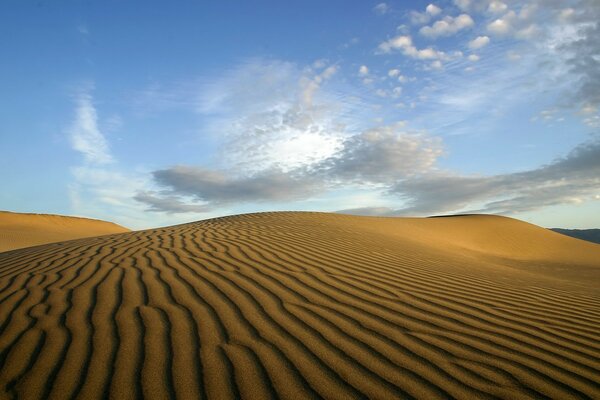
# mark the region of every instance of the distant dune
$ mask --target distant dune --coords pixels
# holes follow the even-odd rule
[[[41,399],[137,399],[274,399],[392,399],[399,398],[452,399],[571,399],[600,398],[600,245],[580,241],[513,219],[491,216],[467,216],[428,219],[360,217],[335,214],[282,212],[240,215],[169,227],[64,242],[0,253],[0,398]]]
[[[557,228],[553,228],[550,230],[569,236],[583,240],[589,241],[595,243],[600,243],[600,229],[569,229]]]
[[[55,215],[19,213],[0,211],[0,252],[48,243],[101,235],[125,232],[129,231],[128,229],[113,223],[104,221],[84,218]]]

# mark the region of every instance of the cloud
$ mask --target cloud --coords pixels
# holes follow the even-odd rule
[[[287,172],[273,169],[266,169],[250,174],[240,171],[223,171],[182,165],[154,171],[152,174],[155,185],[161,188],[161,192],[141,192],[136,194],[135,200],[148,204],[151,211],[182,212],[210,210],[227,204],[294,201],[306,199],[334,188],[342,188],[351,186],[388,185],[402,179],[424,173],[432,167],[442,152],[441,140],[422,133],[411,133],[403,131],[403,122],[391,125],[378,127],[350,136],[343,142],[340,150],[330,157],[317,163],[302,166]],[[203,203],[193,205],[182,202],[181,197],[187,197]]]
[[[165,188],[170,196],[191,196],[198,200],[204,201],[212,206],[230,203],[271,201],[289,201],[306,198],[320,189],[320,183],[310,177],[283,173],[279,171],[265,171],[259,174],[242,177],[232,177],[222,172],[198,167],[182,166],[176,166],[165,169],[154,171],[152,174],[156,183]]]
[[[390,191],[399,195],[407,201],[406,207],[397,210],[398,214],[426,214],[464,210],[488,213],[511,214],[529,211],[549,206],[568,203],[577,203],[597,195],[600,187],[600,141],[591,141],[578,146],[566,156],[538,168],[522,172],[490,176],[463,176],[447,173],[436,173],[404,180],[396,184]]]
[[[303,86],[302,93],[302,98],[304,107],[312,107],[314,95],[320,87],[322,83],[331,78],[337,71],[337,66],[333,65],[326,68],[319,74],[314,75],[312,78],[308,78],[304,77],[301,81],[301,85]]]
[[[514,28],[513,26],[513,22],[516,18],[516,15],[514,11],[510,11],[501,18],[498,18],[487,25],[487,29],[491,34],[500,36],[505,35],[512,33]]]
[[[343,144],[343,149],[314,168],[322,176],[327,176],[341,182],[351,182],[390,183],[402,178],[422,173],[431,168],[442,153],[441,139],[418,133],[407,133],[402,130],[403,124],[398,124],[374,128],[348,138]]]
[[[411,22],[414,25],[421,25],[425,24],[429,22],[431,18],[431,15],[426,13],[421,13],[414,11],[413,10],[410,14]]]
[[[464,11],[470,10],[469,9],[471,5],[471,0],[454,0],[454,4],[459,8]]]
[[[358,72],[360,76],[367,76],[369,74],[369,70],[367,66],[363,65],[361,65]]]
[[[99,128],[99,124],[117,131],[121,125],[120,118],[113,116],[100,121],[89,84],[79,89],[76,95],[75,119],[68,131],[73,149],[85,155],[83,162],[70,168],[73,179],[68,186],[71,214],[114,221],[131,228],[147,228],[149,222],[146,214],[134,196],[139,195],[150,203],[152,193],[147,189],[153,185],[147,174],[142,171],[130,170],[125,171],[119,165],[118,161],[111,153],[108,141]],[[152,219],[151,225],[182,222],[173,217],[165,218],[159,216]],[[179,209],[204,213],[206,210],[181,204]],[[162,205],[166,207],[167,201],[171,201],[171,209],[174,210],[175,204],[171,198],[166,198]],[[158,209],[161,203],[154,199],[153,209]]]
[[[443,64],[438,60],[434,60],[429,66],[430,68],[435,70],[439,70],[443,69]]]
[[[212,210],[209,206],[202,204],[189,204],[182,201],[180,196],[168,195],[157,196],[156,192],[143,190],[141,190],[134,195],[133,199],[144,204],[148,205],[147,211],[153,211],[164,212],[168,214],[189,213],[204,213]]]
[[[569,73],[577,77],[577,87],[575,96],[579,103],[592,105],[596,106],[600,106],[600,39],[600,3],[592,1],[588,1],[583,7],[573,18],[572,28],[576,33],[570,37],[570,40],[564,41],[556,47],[557,51],[565,55]]]
[[[412,38],[407,35],[400,35],[383,42],[378,47],[378,51],[381,53],[390,53],[395,50],[401,51],[406,56],[411,58],[424,60],[447,59],[448,57],[444,52],[436,50],[430,47],[422,49],[417,49],[413,44]]]
[[[379,15],[383,15],[387,13],[389,10],[389,6],[385,3],[378,3],[373,9],[374,12]]]
[[[381,206],[383,207],[364,207],[344,209],[340,210],[334,211],[335,213],[344,214],[354,215],[369,216],[394,216],[398,214],[398,211],[390,207]]]
[[[353,100],[345,98],[353,95],[351,90],[346,90],[343,97],[329,88],[338,70],[337,65],[321,65],[317,70],[278,60],[252,59],[224,72],[220,76],[212,77],[201,88],[199,112],[205,122],[204,130],[209,134],[213,133],[220,149],[217,164],[218,169],[241,169],[251,172],[272,168],[285,171],[318,161],[331,155],[341,142],[346,123],[353,112]],[[362,115],[358,109],[353,115]]]
[[[507,6],[506,4],[500,1],[495,0],[490,3],[488,7],[488,11],[495,14],[501,13],[506,11],[508,7]]]
[[[442,12],[442,9],[437,6],[433,4],[429,4],[426,8],[426,13],[432,16],[436,16]]]
[[[428,23],[432,17],[439,15],[443,10],[434,4],[430,4],[426,7],[425,12],[421,13],[413,10],[410,14],[411,22],[414,25],[422,25]]]
[[[474,26],[474,20],[467,14],[462,14],[457,17],[447,16],[442,19],[437,21],[431,26],[424,26],[418,31],[422,35],[430,38],[434,38],[442,36],[449,36],[467,28]]]
[[[68,131],[72,148],[77,151],[83,154],[86,162],[93,164],[105,164],[115,161],[110,153],[108,142],[98,127],[98,119],[96,110],[93,104],[92,97],[87,90],[83,90],[76,96],[76,116]]]
[[[80,24],[78,25],[77,26],[77,31],[81,34],[85,36],[88,36],[90,33],[88,26],[84,24]]]
[[[469,48],[474,50],[482,48],[488,45],[490,41],[489,37],[487,36],[478,36],[478,37],[470,41],[468,45]]]

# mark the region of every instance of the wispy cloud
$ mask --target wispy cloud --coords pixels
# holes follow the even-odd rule
[[[426,214],[462,210],[488,213],[511,214],[533,210],[553,205],[581,202],[592,199],[600,193],[600,140],[579,145],[567,155],[541,167],[521,172],[490,176],[464,176],[448,173],[437,173],[399,182],[390,190],[394,193],[401,195],[409,204],[396,212],[400,214]]]
[[[97,113],[88,90],[82,90],[76,97],[76,103],[75,118],[69,129],[69,136],[73,149],[81,153],[87,162],[94,164],[104,164],[113,162],[114,160],[110,152],[109,145],[103,133],[99,130],[97,120],[98,120]]]
[[[388,4],[384,3],[380,3],[373,7],[373,11],[377,14],[379,15],[383,15],[387,13],[389,11],[389,7]]]
[[[150,204],[152,210],[176,209],[178,213],[206,213],[208,209],[192,204],[184,204],[168,196],[159,199],[153,196],[152,190],[154,185],[147,173],[141,170],[137,171],[128,169],[120,165],[110,150],[108,139],[100,129],[98,112],[94,104],[91,85],[83,85],[77,92],[75,99],[75,118],[67,132],[73,149],[84,156],[83,163],[70,167],[73,179],[68,188],[73,214],[109,220],[115,220],[131,228],[148,227],[149,221],[140,200],[146,205]],[[123,122],[118,118],[112,117],[107,119],[103,125],[119,129]],[[155,224],[178,221],[172,217],[164,218],[160,217],[152,219]]]

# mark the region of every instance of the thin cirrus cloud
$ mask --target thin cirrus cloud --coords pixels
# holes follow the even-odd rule
[[[108,141],[100,131],[98,127],[98,117],[91,96],[87,90],[81,90],[76,97],[76,105],[75,118],[69,129],[69,135],[72,147],[76,151],[80,153],[84,156],[85,161],[91,164],[104,164],[113,162],[114,160],[110,152]]]
[[[373,7],[373,11],[377,14],[379,15],[383,15],[387,13],[389,11],[389,7],[388,4],[384,3],[380,3]]]

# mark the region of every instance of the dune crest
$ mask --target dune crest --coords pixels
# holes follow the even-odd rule
[[[225,399],[345,399],[544,398],[565,399],[600,398],[600,247],[508,218],[483,216],[426,219],[361,217],[323,213],[285,212],[240,215],[163,228],[43,245],[0,254],[0,397],[66,399],[134,398]]]
[[[0,252],[55,242],[116,233],[128,232],[129,229],[110,222],[85,218],[45,214],[19,213],[0,211]]]

